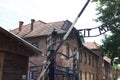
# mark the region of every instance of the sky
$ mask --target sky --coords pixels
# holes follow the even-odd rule
[[[68,20],[72,22],[73,22],[82,8],[86,2],[88,0],[0,0],[0,26],[6,29],[7,30],[11,30],[17,28],[19,24],[19,21],[23,21],[25,25],[26,24],[30,23],[30,21],[31,19],[40,20],[47,23],[51,22],[62,21]],[[95,14],[98,13],[95,11],[96,5],[95,3],[90,3],[85,10],[79,19],[75,26],[78,29],[91,28],[99,26],[102,23],[98,23],[93,20],[99,17]],[[92,42],[94,41],[100,44],[101,44],[101,40],[103,37],[103,35],[98,37],[92,38],[85,38],[86,42]]]

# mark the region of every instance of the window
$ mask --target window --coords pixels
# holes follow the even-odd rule
[[[82,80],[85,80],[85,72],[82,72]]]
[[[90,80],[90,77],[88,72],[87,75],[87,80]]]
[[[94,68],[94,56],[92,56],[92,65]]]
[[[91,73],[89,73],[89,80],[91,80]]]
[[[92,73],[91,74],[91,80],[94,80],[94,77]]]
[[[87,53],[85,51],[85,65],[87,62]]]
[[[85,80],[87,80],[87,72],[85,72]]]
[[[87,54],[87,64],[89,64],[89,54]]]
[[[86,52],[84,51],[82,54],[82,59],[84,64],[86,64],[87,60],[86,56]]]
[[[79,74],[80,80],[82,80],[82,71],[80,69],[80,76]]]
[[[82,64],[82,61],[83,51],[81,51],[80,54],[80,61]]]
[[[35,66],[31,66],[30,69],[30,73],[29,74],[30,80],[34,80],[38,77],[36,76],[37,74],[37,67]]]
[[[69,56],[70,56],[69,49],[70,47],[68,43],[66,45],[66,55]]]
[[[89,65],[91,65],[91,55],[89,55]]]
[[[94,64],[95,62],[94,67],[97,67],[97,58],[95,56]]]

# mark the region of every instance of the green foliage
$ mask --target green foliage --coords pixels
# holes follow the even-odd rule
[[[116,70],[120,70],[120,66],[116,65],[113,65],[112,68],[112,80],[115,80],[116,76]]]
[[[112,34],[113,35],[107,36],[104,37],[106,38],[102,41],[103,45],[101,46],[102,52],[103,57],[105,55],[106,55],[112,59],[112,63],[116,63],[116,64],[120,63],[120,27],[119,29],[120,25],[120,0],[92,0],[92,2],[96,2],[97,6],[96,11],[98,11],[97,16],[98,14],[98,19],[97,17],[96,21],[99,21],[103,23],[110,22],[111,27],[113,26],[118,28],[112,28],[111,32]],[[117,61],[114,61],[115,56],[116,57],[119,57]]]
[[[97,21],[100,21],[104,23],[111,20],[112,19],[116,17],[120,16],[120,0],[94,0],[92,1],[97,3],[97,9],[95,9],[99,12],[96,14],[100,16],[98,18]]]
[[[102,52],[101,52],[103,56],[105,55],[109,57],[110,59],[111,57],[112,63],[112,64],[115,63],[117,64],[120,63],[120,29],[115,29],[114,31],[116,32],[112,33],[113,34],[109,36],[105,36],[105,38],[106,39],[102,40],[103,45],[101,47]],[[114,58],[117,58],[115,57],[119,57],[119,59],[115,61],[114,62]]]

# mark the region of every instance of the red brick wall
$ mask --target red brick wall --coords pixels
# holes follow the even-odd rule
[[[80,68],[80,73],[81,71],[80,75],[81,73],[80,78],[82,80],[102,80],[98,78],[98,74],[99,76],[98,71],[99,73],[98,65],[98,61],[99,57],[89,50],[85,48],[83,48],[82,51],[81,55]]]
[[[69,49],[70,55],[69,53],[70,56],[73,55],[73,51],[76,47],[77,50],[78,46],[78,42],[77,39],[71,39],[66,41],[65,41],[61,47],[60,48],[58,52],[66,55],[66,44],[69,44]],[[43,52],[46,56],[47,48],[47,46],[46,41],[47,37],[38,37],[36,38],[30,38],[26,39],[27,41],[31,43],[38,42],[39,43],[39,47]],[[74,61],[72,59],[68,59],[64,57],[65,58],[60,58],[64,56],[61,55],[59,54],[55,57],[57,57],[56,60],[58,65],[65,67],[69,66],[70,67],[72,68],[73,64],[72,62]],[[38,71],[37,69],[38,72],[37,73],[39,74],[41,70],[44,63],[42,63],[46,61],[46,57],[36,56],[32,56],[34,57],[30,57],[29,60],[30,61],[37,65],[38,67],[39,65]],[[60,41],[60,39],[58,36],[57,41]],[[31,63],[30,66],[32,65]]]
[[[85,48],[81,48],[83,49],[79,51],[81,58],[79,61],[80,61],[79,65],[80,65],[79,67],[80,71],[79,69],[80,74],[79,75],[82,80],[85,80],[81,78],[86,78],[88,80],[88,79],[91,80],[103,80],[102,67],[103,60],[102,62],[102,56],[101,58],[89,50]],[[65,41],[61,47],[60,48],[58,52],[66,55],[66,43],[68,43],[70,47],[69,49],[70,55],[70,57],[73,53],[73,51],[76,47],[78,50],[78,43],[77,39],[72,39]],[[35,42],[39,42],[39,47],[44,53],[45,55],[47,51],[46,41],[46,37],[38,37],[36,38],[31,38],[26,40],[29,41],[31,43]],[[55,57],[57,57],[56,60],[58,65],[66,67],[67,66],[71,67],[72,69],[73,62],[72,64],[72,59],[68,59],[64,57],[59,54]],[[46,59],[46,57],[37,56],[35,57],[31,57],[30,60],[31,61],[39,66],[39,67],[37,71],[39,71],[38,74],[39,74],[42,68],[43,63],[44,65],[43,61],[44,63]],[[88,54],[85,56],[87,57],[91,56],[90,60],[88,59],[85,61],[90,61],[91,59],[91,64],[88,64],[88,62],[84,63],[82,62],[83,60],[81,53],[81,51],[83,55],[84,53]],[[61,40],[60,39],[58,36],[57,41]],[[97,52],[98,54],[98,51],[94,51]]]

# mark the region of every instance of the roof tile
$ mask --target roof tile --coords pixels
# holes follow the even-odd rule
[[[22,26],[22,31],[21,29],[20,33],[18,29],[20,28],[15,29],[10,32],[12,32],[19,36],[19,37],[26,38],[31,37],[42,36],[51,34],[52,30],[55,28],[56,29],[58,33],[64,33],[65,31],[61,29],[61,27],[64,23],[64,21],[54,22],[50,23],[46,23],[39,21],[35,21],[33,25],[33,29],[31,32],[30,28],[31,30],[31,24],[25,25]]]

